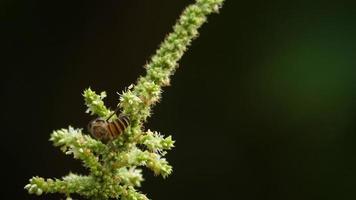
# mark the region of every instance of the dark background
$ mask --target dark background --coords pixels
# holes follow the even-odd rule
[[[153,176],[150,171],[145,171],[145,181],[141,190],[154,200],[211,199],[269,199],[273,200],[328,199],[356,199],[356,193],[356,75],[355,62],[356,44],[356,4],[343,1],[266,1],[262,0],[248,1],[227,0],[219,15],[212,15],[200,31],[200,35],[180,62],[181,67],[173,77],[171,87],[165,88],[162,102],[154,108],[154,114],[145,127],[173,135],[177,147],[168,154],[168,159],[174,167],[174,173],[166,180]],[[51,130],[69,126],[84,127],[91,118],[86,114],[81,92],[89,86],[97,91],[107,90],[106,104],[114,109],[119,97],[115,92],[120,92],[144,73],[143,66],[172,27],[184,7],[193,2],[192,0],[143,0],[139,1],[99,0],[58,1],[38,0],[25,1],[17,0],[4,0],[0,3],[2,43],[1,76],[2,98],[1,110],[3,115],[1,136],[1,199],[61,199],[63,195],[29,196],[23,188],[31,176],[60,177],[71,171],[85,173],[79,161],[64,155],[48,141]]]

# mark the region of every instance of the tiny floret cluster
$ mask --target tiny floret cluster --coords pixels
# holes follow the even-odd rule
[[[187,49],[193,39],[198,36],[198,29],[207,19],[208,15],[219,10],[224,0],[196,0],[196,3],[187,7],[173,28],[173,32],[168,35],[155,54],[145,66],[146,74],[138,79],[137,83],[128,87],[120,96],[117,110],[113,111],[106,107],[103,100],[106,96],[105,92],[97,93],[88,87],[83,93],[84,101],[87,108],[86,112],[101,119],[121,120],[126,122],[126,125],[111,124],[119,130],[116,137],[112,137],[107,142],[96,139],[85,129],[70,127],[54,131],[50,137],[50,141],[66,155],[72,155],[74,159],[78,159],[88,171],[86,175],[71,173],[61,178],[44,178],[37,176],[31,178],[25,188],[31,194],[41,195],[47,193],[62,193],[70,200],[72,194],[77,194],[88,199],[100,200],[111,199],[134,200],[148,200],[147,196],[138,190],[144,180],[142,173],[142,167],[148,168],[156,175],[165,178],[171,174],[173,169],[164,156],[174,147],[174,141],[171,136],[165,136],[159,132],[146,129],[143,125],[151,115],[151,109],[161,99],[162,87],[170,85],[170,78],[177,68],[177,63]],[[117,115],[119,109],[122,116]]]

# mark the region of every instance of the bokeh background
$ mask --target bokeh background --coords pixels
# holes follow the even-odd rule
[[[165,88],[162,102],[155,107],[153,116],[146,125],[149,129],[172,135],[176,141],[176,148],[168,154],[168,159],[174,167],[174,173],[166,180],[153,176],[150,171],[145,171],[145,181],[141,190],[154,200],[210,199],[281,200],[320,199],[347,200],[356,198],[356,54],[356,6],[354,2],[306,0],[291,1],[263,0],[243,1],[227,0],[219,15],[213,15],[200,31],[200,35],[180,62],[180,67],[173,78],[171,87]],[[22,188],[34,174],[46,177],[61,177],[70,171],[86,173],[79,162],[63,154],[48,141],[51,130],[69,126],[84,127],[92,117],[86,115],[81,92],[89,86],[96,91],[107,90],[107,105],[114,109],[119,97],[115,92],[120,92],[144,73],[143,66],[167,34],[181,12],[193,0],[130,0],[94,0],[58,1],[36,0],[29,1],[3,0],[0,4],[2,41],[1,72],[2,99],[1,164],[1,199],[64,199],[62,195],[29,196]]]

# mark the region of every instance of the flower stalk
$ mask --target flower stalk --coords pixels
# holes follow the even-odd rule
[[[37,176],[33,177],[25,187],[29,193],[39,195],[46,193],[61,193],[67,196],[67,199],[71,199],[70,195],[75,193],[90,199],[112,199],[133,200],[147,200],[146,195],[139,192],[136,188],[141,186],[143,179],[141,167],[146,167],[153,171],[155,175],[159,175],[165,178],[172,173],[172,167],[164,157],[168,151],[175,147],[171,136],[166,137],[155,131],[145,130],[143,124],[151,114],[151,109],[161,98],[162,88],[169,85],[171,76],[178,67],[178,62],[194,38],[198,37],[198,30],[207,19],[208,14],[218,12],[224,0],[196,0],[196,2],[186,8],[173,28],[173,32],[168,35],[155,54],[145,66],[146,74],[138,79],[137,83],[128,87],[120,96],[118,106],[123,114],[129,118],[131,122],[122,134],[113,140],[105,143],[92,138],[89,134],[83,133],[82,129],[68,128],[55,131],[51,134],[50,140],[66,154],[82,161],[84,167],[88,169],[88,175],[82,175],[71,173],[59,179],[45,179]],[[103,118],[106,118],[115,113],[106,107],[103,100],[106,96],[105,91],[98,94],[89,88],[82,93],[87,107],[87,113]],[[119,117],[114,115],[113,119]]]

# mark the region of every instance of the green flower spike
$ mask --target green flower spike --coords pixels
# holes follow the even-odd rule
[[[144,129],[143,124],[151,114],[151,108],[161,99],[162,87],[169,85],[171,76],[178,67],[177,63],[187,49],[193,39],[198,36],[198,30],[207,19],[208,15],[218,11],[224,0],[196,0],[196,3],[191,5],[186,8],[173,28],[173,32],[168,35],[155,54],[145,66],[146,70],[145,76],[140,77],[135,85],[130,86],[120,97],[119,107],[124,115],[130,118],[131,123],[119,137],[106,143],[94,139],[88,134],[83,133],[81,129],[70,128],[54,131],[49,139],[66,154],[82,161],[84,167],[88,169],[88,175],[82,175],[71,173],[59,179],[46,179],[36,176],[30,179],[25,188],[31,194],[41,195],[45,193],[61,193],[67,196],[67,200],[71,200],[70,194],[78,194],[89,199],[99,200],[111,199],[134,200],[148,200],[145,194],[140,193],[136,188],[140,186],[143,179],[141,167],[145,166],[153,171],[155,175],[159,175],[165,178],[172,173],[172,168],[164,157],[168,150],[175,146],[171,136],[165,137],[157,132]],[[89,88],[83,94],[88,113],[99,117],[106,118],[114,113],[105,106],[103,100],[106,96],[106,92],[101,92],[100,96]]]

